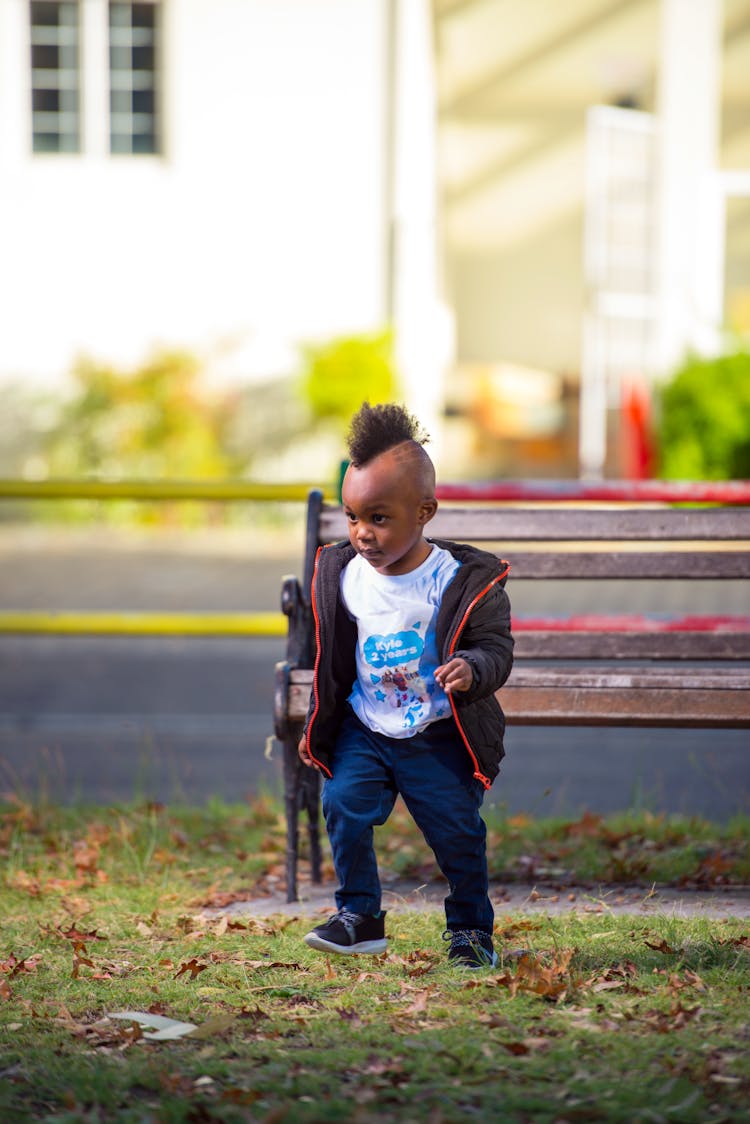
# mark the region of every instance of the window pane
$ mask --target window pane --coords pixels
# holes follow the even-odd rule
[[[132,109],[132,95],[130,91],[123,91],[115,90],[111,92],[110,101],[111,115],[126,116],[130,114]]]
[[[135,90],[132,96],[132,108],[134,113],[148,115],[153,117],[154,109],[154,90]]]
[[[153,4],[147,3],[132,3],[132,22],[134,27],[151,28],[155,28],[155,8]]]
[[[128,0],[109,0],[110,51],[110,149],[112,153],[128,153],[149,154],[158,152],[158,103],[157,92],[158,30],[158,5],[154,3],[133,3]]]
[[[48,0],[31,0],[29,7],[31,39],[32,145],[34,152],[59,152],[72,153],[80,151],[80,38],[79,5],[71,0],[52,2]]]
[[[32,25],[58,25],[60,4],[53,2],[38,2],[38,0],[34,0],[31,4],[32,16]]]
[[[133,153],[146,154],[155,152],[155,147],[156,139],[153,133],[146,133],[142,134],[135,134],[132,139],[132,149]]]
[[[60,91],[56,90],[40,89],[34,89],[32,92],[32,103],[34,112],[55,112],[60,110]]]
[[[57,70],[58,68],[60,51],[59,46],[32,44],[32,69],[46,69]]]
[[[132,65],[134,70],[142,70],[154,72],[154,49],[153,44],[147,46],[134,46],[132,52]]]

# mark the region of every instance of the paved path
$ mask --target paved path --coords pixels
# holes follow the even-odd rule
[[[490,894],[497,917],[518,913],[529,915],[571,913],[690,917],[701,916],[719,919],[729,917],[750,918],[750,886],[708,891],[685,890],[668,887],[659,889],[639,887],[606,886],[576,887],[561,891],[529,884],[492,883]],[[235,903],[220,912],[257,917],[280,915],[306,917],[317,917],[334,912],[334,882],[318,886],[303,883],[300,888],[300,901],[289,904],[281,893]],[[393,913],[417,910],[441,911],[446,888],[441,882],[426,884],[405,880],[397,880],[383,886],[383,908]]]

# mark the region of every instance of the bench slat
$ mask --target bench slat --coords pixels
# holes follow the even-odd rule
[[[429,535],[463,541],[536,541],[543,542],[620,540],[627,541],[736,541],[750,539],[750,508],[716,509],[614,509],[550,508],[524,509],[499,507],[470,509],[441,507],[429,526]],[[319,542],[330,542],[347,537],[347,527],[342,508],[324,504],[319,523]]]
[[[750,670],[738,669],[723,670],[719,673],[692,669],[639,667],[613,670],[592,667],[567,669],[515,667],[508,682],[498,694],[509,722],[516,724],[573,725],[591,725],[634,724],[648,726],[673,726],[750,727]],[[291,673],[288,713],[292,720],[301,721],[307,714],[312,670],[298,669]]]
[[[750,633],[685,631],[656,633],[650,632],[575,632],[536,630],[525,631],[517,628],[514,631],[516,659],[636,659],[681,660],[685,659],[750,660]]]
[[[511,563],[511,579],[578,579],[582,580],[631,579],[642,578],[646,580],[669,579],[695,580],[718,579],[747,579],[750,575],[750,552],[741,550],[671,551],[654,551],[581,552],[575,551],[550,553],[542,551],[517,551],[510,547],[505,551],[497,552]]]
[[[625,688],[620,689],[551,687],[519,688],[508,685],[499,694],[509,724],[520,725],[599,726],[623,725],[650,727],[750,728],[750,697],[746,692],[737,690],[700,690]]]

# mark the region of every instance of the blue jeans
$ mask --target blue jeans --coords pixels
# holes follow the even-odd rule
[[[488,895],[486,827],[479,813],[485,788],[473,776],[473,765],[452,719],[438,721],[413,738],[393,739],[372,731],[349,710],[342,725],[331,761],[332,778],[323,781],[322,806],[339,884],[336,894],[336,906],[365,914],[377,914],[381,907],[381,890],[373,841],[373,826],[385,824],[399,793],[431,849],[451,889],[445,903],[447,929],[475,929],[492,933],[494,914]]]

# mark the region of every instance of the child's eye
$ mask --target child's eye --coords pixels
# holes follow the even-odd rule
[[[345,513],[347,520],[351,523],[355,523],[356,521],[356,516],[351,512],[347,512]]]
[[[372,522],[377,525],[381,525],[385,522],[387,517],[383,515],[379,514],[375,514],[372,518]]]

